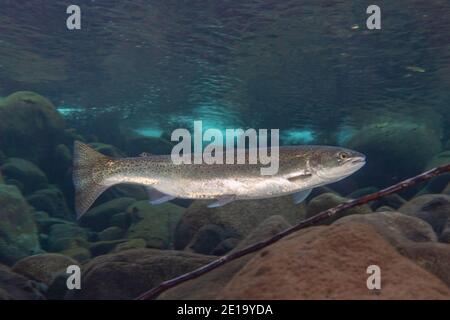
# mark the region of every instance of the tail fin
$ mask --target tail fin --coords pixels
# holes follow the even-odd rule
[[[73,180],[75,188],[75,209],[77,214],[77,218],[80,218],[89,208],[94,202],[109,186],[101,184],[102,175],[98,174],[105,168],[104,163],[109,160],[109,157],[105,156],[94,150],[87,145],[79,141],[74,141],[74,157]]]

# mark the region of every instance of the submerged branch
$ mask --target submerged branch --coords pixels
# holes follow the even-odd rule
[[[307,219],[303,220],[297,224],[265,240],[258,242],[243,249],[221,257],[207,264],[192,271],[169,280],[163,282],[156,287],[140,295],[136,300],[145,300],[154,299],[161,293],[186,281],[196,278],[217,268],[229,262],[251,253],[255,252],[274,243],[290,234],[302,229],[313,225],[327,218],[331,217],[344,210],[373,201],[385,196],[392,194],[420,183],[439,175],[450,171],[450,163],[430,170],[411,178],[405,180],[386,188],[368,195],[363,196],[357,199],[350,200],[337,206],[321,212]]]

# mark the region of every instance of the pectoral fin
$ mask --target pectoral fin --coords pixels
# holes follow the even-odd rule
[[[304,201],[308,196],[311,193],[312,189],[308,189],[306,190],[300,191],[293,194],[292,196],[295,204],[298,204]]]
[[[235,200],[237,196],[233,195],[223,195],[225,196],[218,197],[215,201],[208,205],[208,208],[213,208],[220,207],[229,203]]]
[[[150,201],[149,201],[152,205],[161,204],[169,201],[175,199],[173,196],[165,194],[154,188],[148,187],[147,190],[148,196],[149,194]]]

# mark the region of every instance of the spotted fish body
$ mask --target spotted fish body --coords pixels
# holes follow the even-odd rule
[[[261,164],[221,164],[174,164],[170,156],[148,155],[132,158],[115,159],[102,155],[83,143],[76,141],[74,148],[74,168],[73,177],[76,193],[76,209],[78,217],[84,214],[100,194],[110,186],[121,183],[130,183],[144,185],[149,188],[149,194],[153,203],[161,203],[176,198],[199,199],[215,199],[211,207],[220,206],[235,200],[268,198],[290,194],[294,194],[295,201],[300,202],[307,196],[312,188],[320,186],[340,180],[353,173],[364,165],[365,158],[362,154],[344,148],[324,146],[303,146],[279,147],[279,169],[276,175],[261,175]]]

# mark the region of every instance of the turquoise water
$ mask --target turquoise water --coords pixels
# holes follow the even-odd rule
[[[367,1],[261,1],[246,2],[160,1],[88,1],[82,7],[81,30],[68,32],[65,25],[65,5],[45,2],[21,3],[6,0],[0,14],[2,42],[0,57],[2,64],[0,93],[4,95],[24,88],[35,91],[51,99],[55,105],[80,108],[91,117],[106,109],[118,111],[122,124],[140,130],[170,130],[178,126],[185,126],[200,118],[216,127],[247,127],[280,128],[293,131],[311,130],[315,141],[337,140],[346,126],[359,127],[365,123],[389,119],[410,119],[419,123],[434,115],[448,125],[449,83],[449,3],[445,1],[379,1],[382,11],[382,29],[371,31],[365,27]]]

